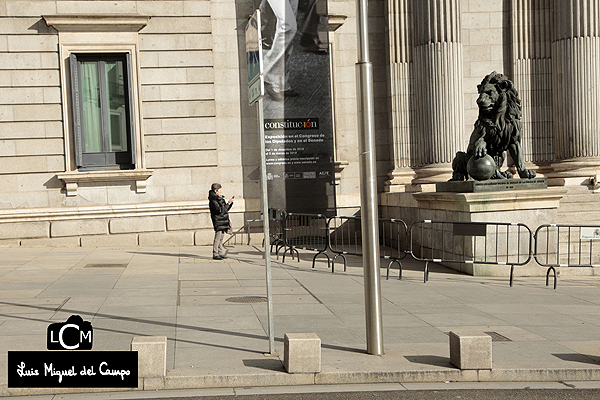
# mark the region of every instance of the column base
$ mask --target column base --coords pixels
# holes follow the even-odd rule
[[[593,177],[594,177],[600,174],[600,158],[586,158],[576,158],[558,161],[551,164],[553,171],[547,174],[549,186],[592,185]]]
[[[415,170],[416,174],[416,178],[412,181],[412,185],[434,184],[438,182],[443,182],[447,181],[452,178],[452,167],[450,163],[439,163],[437,164],[432,164],[419,168]]]
[[[387,174],[389,178],[384,184],[384,191],[389,193],[393,193],[406,192],[411,191],[406,187],[410,186],[412,181],[416,177],[414,170],[410,168],[398,168],[391,171]]]

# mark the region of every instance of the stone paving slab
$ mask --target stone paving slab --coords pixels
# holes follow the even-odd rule
[[[423,283],[423,263],[409,259],[403,260],[403,279],[398,281],[396,269],[386,281],[383,267],[381,281],[385,355],[366,355],[363,281],[361,259],[349,256],[346,273],[339,264],[333,274],[324,261],[311,268],[313,252],[301,251],[300,262],[287,257],[285,264],[273,257],[273,288],[276,356],[264,356],[269,352],[267,332],[267,303],[232,303],[228,297],[266,296],[264,262],[258,248],[247,246],[229,246],[227,261],[213,261],[208,247],[38,249],[0,247],[0,396],[51,392],[7,389],[6,353],[10,350],[45,350],[47,327],[51,323],[63,321],[77,313],[94,326],[94,350],[128,350],[133,336],[167,335],[167,377],[141,379],[140,389],[159,389],[364,383],[506,381],[600,381],[600,277],[560,277],[557,291],[547,286],[542,278],[517,277],[511,289],[506,278],[471,277],[432,264],[429,282]],[[489,371],[460,371],[449,363],[448,332],[468,327],[499,336],[493,342],[493,369]],[[286,374],[283,369],[283,337],[285,333],[316,333],[322,341],[322,372],[317,374]],[[106,267],[86,267],[90,264],[102,264]]]

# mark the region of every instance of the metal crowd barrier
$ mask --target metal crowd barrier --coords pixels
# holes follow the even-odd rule
[[[400,261],[405,258],[408,252],[408,229],[406,224],[404,221],[397,219],[379,219],[379,231],[380,253],[381,257],[391,260],[387,266],[386,279],[389,279],[390,269],[393,264],[397,262],[399,269],[398,279],[402,279],[402,265]]]
[[[554,289],[556,289],[557,283],[557,278],[556,267],[600,267],[600,226],[588,225],[568,225],[546,224],[538,227],[535,232],[535,240],[534,257],[537,263],[542,266],[548,268],[546,275],[546,287],[549,283],[549,274],[553,271],[554,281]]]
[[[361,218],[357,216],[348,217],[346,216],[329,217],[328,223],[329,239],[329,250],[335,254],[332,260],[332,272],[335,272],[335,260],[341,256],[344,262],[344,272],[347,268],[346,255],[362,256],[362,243]],[[391,260],[387,266],[386,279],[389,279],[390,269],[395,262],[399,267],[399,279],[402,279],[402,265],[400,261],[407,255],[407,226],[402,220],[394,219],[379,219],[379,241],[380,257]]]
[[[486,223],[472,222],[468,223],[443,221],[422,220],[412,224],[410,230],[411,245],[410,252],[416,260],[425,261],[424,274],[424,283],[428,280],[429,272],[428,265],[429,261],[440,263],[450,263],[510,265],[510,286],[513,285],[514,266],[526,265],[532,258],[532,232],[526,225],[518,223]]]
[[[429,279],[429,262],[477,264],[510,265],[510,286],[513,286],[514,266],[526,265],[533,256],[538,265],[547,268],[546,283],[548,287],[550,274],[553,273],[555,290],[557,286],[557,267],[600,267],[600,225],[570,225],[548,224],[539,226],[534,233],[523,223],[503,223],[457,222],[424,220],[413,223],[409,230],[404,221],[396,219],[379,219],[380,256],[391,261],[387,266],[386,279],[389,279],[391,266],[396,263],[399,268],[398,278],[402,279],[402,260],[410,253],[415,260],[424,261],[424,283]],[[357,216],[338,216],[330,217],[320,214],[287,213],[277,209],[269,209],[269,219],[271,250],[275,246],[278,259],[280,249],[284,248],[283,263],[287,252],[298,257],[298,248],[317,251],[312,264],[313,269],[317,258],[322,255],[327,259],[328,268],[335,272],[335,262],[338,257],[343,258],[345,272],[347,268],[346,255],[362,256],[361,218]],[[247,220],[248,226],[263,219]],[[327,253],[327,249],[334,253],[332,258]],[[531,245],[535,239],[533,252]]]
[[[335,261],[340,255],[344,261],[344,272],[347,268],[346,255],[362,256],[361,217],[351,216],[334,216],[329,218],[328,223],[328,242],[330,251],[335,254],[332,259],[332,272],[335,272]]]
[[[327,259],[328,269],[330,265],[330,258],[326,251],[328,246],[327,229],[327,217],[320,214],[289,213],[285,215],[283,227],[284,231],[283,240],[285,244],[285,249],[281,260],[285,263],[285,254],[289,251],[293,258],[294,252],[298,257],[298,261],[300,261],[299,257],[298,248],[309,250],[317,251],[317,253],[313,258],[312,266],[314,269],[316,260],[319,255],[324,255]]]
[[[270,242],[271,253],[273,250],[273,246],[275,246],[277,257],[280,249],[285,246],[284,236],[285,232],[284,226],[285,222],[285,217],[286,215],[284,211],[277,209],[269,209],[269,233],[271,244]]]
[[[248,236],[247,243],[247,245],[251,245],[251,239],[252,225],[255,224],[260,223],[262,229],[262,225],[263,219],[262,220],[262,215],[261,213],[260,218],[256,219],[250,219],[246,220],[246,222],[245,229]],[[264,240],[263,238],[262,244],[264,247]]]

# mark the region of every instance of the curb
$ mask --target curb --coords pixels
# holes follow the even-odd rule
[[[600,381],[600,368],[588,368],[584,369],[515,369],[469,370],[425,370],[350,372],[325,372],[305,374],[289,374],[285,372],[250,374],[212,375],[191,375],[188,370],[169,370],[166,377],[140,378],[138,387],[130,391],[152,391],[163,390],[253,387],[316,385],[392,383],[470,382],[546,382],[569,381]],[[21,396],[113,392],[117,389],[101,388],[9,388],[3,383],[0,387],[0,396]],[[128,390],[120,388],[120,392]]]

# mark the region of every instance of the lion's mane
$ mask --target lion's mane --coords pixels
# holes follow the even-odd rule
[[[521,121],[522,111],[521,101],[516,90],[513,86],[512,82],[505,76],[494,71],[490,74],[486,76],[478,87],[478,93],[488,84],[494,85],[499,94],[499,97],[495,104],[492,112],[486,115],[480,109],[479,116],[474,125],[476,130],[479,126],[485,130],[485,139],[487,144],[488,154],[494,157],[499,153],[505,152],[511,138],[520,140],[522,129],[522,125]]]
[[[487,152],[494,160],[496,164],[496,170],[491,179],[512,178],[512,174],[508,171],[501,172],[500,169],[506,157],[506,152],[512,144],[517,143],[519,160],[522,160],[520,145],[522,126],[521,118],[522,114],[521,100],[511,81],[504,75],[494,71],[483,79],[477,88],[481,98],[483,92],[488,85],[493,85],[498,93],[498,97],[494,103],[492,110],[484,110],[479,104],[479,115],[474,125],[474,130],[469,142],[467,152],[458,152],[453,162],[453,175],[452,180],[468,180],[467,165],[468,160],[475,154],[475,148],[478,141],[483,138]],[[523,169],[525,164],[519,164]]]

